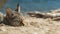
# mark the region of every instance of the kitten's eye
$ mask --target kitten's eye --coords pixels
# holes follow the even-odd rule
[[[15,14],[10,14],[13,16]]]

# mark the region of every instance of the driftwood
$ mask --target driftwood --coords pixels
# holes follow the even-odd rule
[[[31,12],[27,14],[30,15],[28,16],[39,18],[50,18],[55,21],[59,21],[60,19],[60,13],[56,12],[57,13],[43,13],[45,14],[41,13],[37,13]]]
[[[13,12],[10,8],[6,8],[6,15],[3,22],[5,23],[3,24],[14,26],[20,26],[25,25],[23,23],[23,19],[21,15],[18,10],[18,6],[17,9]]]
[[[31,12],[26,14],[30,15],[28,16],[39,18],[53,18],[53,16],[45,13],[35,13]]]

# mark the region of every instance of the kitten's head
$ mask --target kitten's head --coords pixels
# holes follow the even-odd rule
[[[11,10],[10,8],[6,8],[6,18],[7,24],[14,26],[24,25],[22,22],[22,18],[19,12],[19,10],[18,12],[16,8],[16,11]]]
[[[7,8],[6,11],[6,17],[11,18],[9,19],[14,19],[18,17],[19,16],[21,15],[16,11],[13,11],[9,8]]]

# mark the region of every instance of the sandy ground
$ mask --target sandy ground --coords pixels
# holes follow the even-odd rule
[[[39,18],[27,17],[25,18],[23,24],[24,22],[25,26],[16,27],[10,26],[5,26],[7,25],[1,26],[0,27],[0,34],[60,34],[60,21],[52,21],[52,20],[48,18],[48,19]]]

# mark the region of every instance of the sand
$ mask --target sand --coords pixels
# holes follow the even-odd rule
[[[27,17],[25,17],[23,23],[26,25],[22,26],[16,27],[4,25],[2,26],[0,26],[0,34],[60,34],[60,21],[54,21],[49,18],[45,19],[41,18]]]

